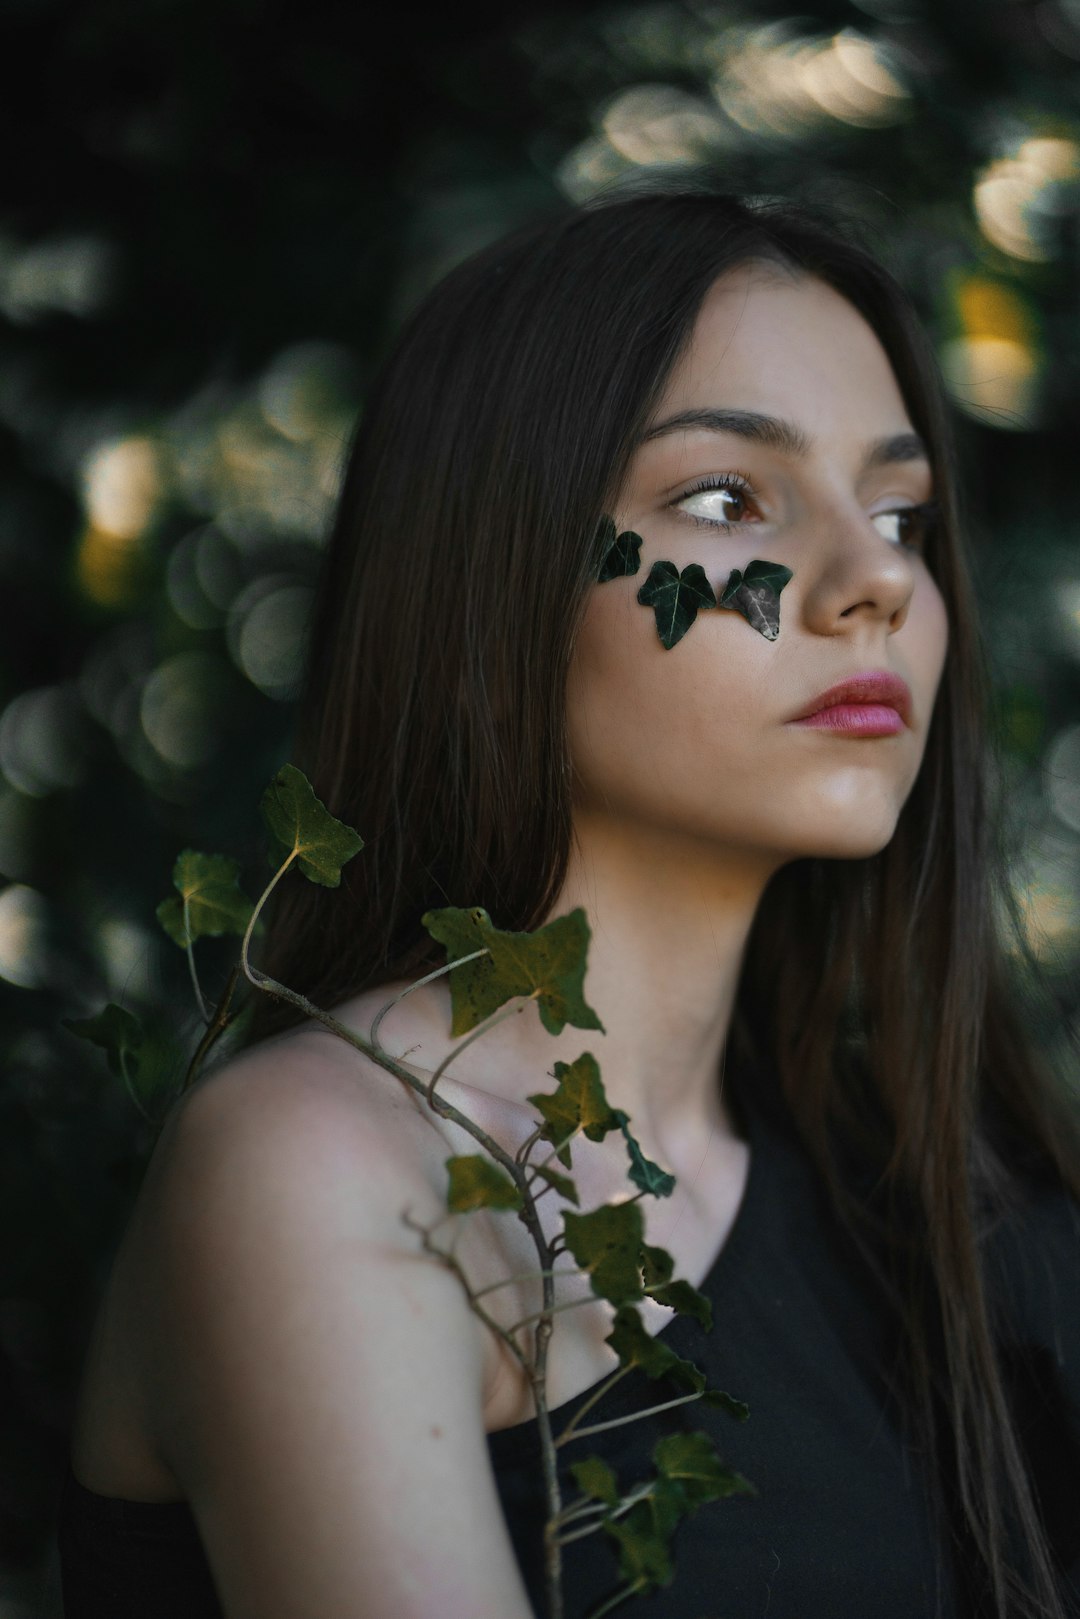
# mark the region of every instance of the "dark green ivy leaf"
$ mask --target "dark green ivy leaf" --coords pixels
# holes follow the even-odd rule
[[[620,1569],[634,1591],[642,1593],[670,1583],[674,1574],[670,1552],[671,1539],[680,1521],[706,1503],[734,1494],[758,1494],[754,1486],[741,1475],[723,1465],[708,1435],[702,1433],[676,1434],[659,1439],[651,1454],[658,1473],[648,1495],[619,1518],[604,1517],[603,1528],[618,1543]]]
[[[499,1210],[518,1209],[522,1207],[521,1192],[506,1173],[488,1157],[478,1154],[451,1157],[445,1161],[450,1175],[446,1207],[452,1212],[463,1213],[483,1207]]]
[[[535,1173],[552,1187],[558,1193],[576,1206],[579,1205],[579,1196],[574,1182],[567,1176],[563,1175],[556,1171],[549,1165],[538,1164],[531,1166]]]
[[[605,1340],[617,1354],[621,1365],[636,1367],[652,1380],[668,1376],[684,1392],[699,1394],[704,1390],[706,1382],[705,1374],[691,1362],[681,1358],[659,1337],[650,1336],[645,1329],[638,1311],[632,1304],[623,1304],[617,1309],[612,1330]]]
[[[720,1390],[707,1390],[701,1396],[701,1404],[714,1408],[724,1410],[726,1414],[738,1421],[746,1421],[750,1414],[749,1407],[743,1402]]]
[[[424,913],[421,922],[431,936],[446,947],[449,962],[486,948],[489,954],[455,968],[449,974],[452,1010],[451,1036],[464,1035],[515,996],[531,995],[538,990],[538,1011],[545,1029],[557,1036],[566,1024],[604,1031],[598,1016],[583,998],[583,984],[590,930],[582,906],[529,933],[497,930],[482,906],[469,909],[449,907]]]
[[[339,886],[342,866],[364,847],[364,841],[355,830],[334,817],[317,797],[303,772],[287,763],[276,775],[261,799],[260,810],[275,847],[269,855],[270,864],[277,869],[290,854],[296,853],[296,863],[305,876],[323,886]]]
[[[637,601],[654,609],[658,636],[665,648],[670,649],[680,640],[694,621],[699,610],[717,606],[716,597],[700,563],[691,563],[680,572],[672,561],[655,561],[646,580],[637,592]]]
[[[170,896],[157,906],[156,915],[167,933],[182,948],[202,936],[216,936],[226,933],[244,935],[254,907],[238,886],[239,865],[237,861],[223,855],[205,854],[187,848],[177,857],[172,874],[172,881],[180,897]],[[185,929],[184,908],[185,897],[188,913]]]
[[[571,1465],[570,1471],[579,1488],[585,1496],[605,1503],[613,1507],[618,1505],[620,1497],[616,1475],[608,1463],[598,1456],[590,1456]]]
[[[685,1507],[691,1511],[708,1502],[734,1494],[757,1494],[755,1487],[740,1474],[728,1468],[722,1461],[711,1438],[704,1432],[673,1433],[658,1440],[652,1452],[653,1460],[661,1477],[679,1486],[679,1492]]]
[[[663,1248],[646,1245],[643,1249],[643,1282],[646,1295],[658,1303],[674,1310],[678,1313],[692,1315],[707,1332],[712,1328],[712,1302],[685,1280],[673,1280],[674,1262],[671,1255]]]
[[[676,1186],[676,1178],[645,1157],[638,1143],[629,1130],[629,1117],[621,1110],[616,1110],[613,1116],[626,1140],[631,1165],[628,1177],[639,1190],[658,1197],[669,1197]]]
[[[620,1572],[630,1582],[632,1590],[643,1594],[670,1583],[674,1573],[669,1550],[670,1539],[675,1525],[664,1501],[657,1502],[655,1494],[637,1503],[619,1519],[604,1519],[604,1530],[618,1543]]]
[[[144,1041],[144,1033],[138,1020],[134,1015],[111,1001],[97,1016],[85,1019],[61,1018],[61,1022],[70,1032],[95,1044],[105,1051],[110,1070],[116,1077],[133,1079],[138,1071],[138,1052]]]
[[[559,1159],[567,1167],[571,1166],[570,1146],[559,1146],[580,1127],[589,1140],[598,1141],[619,1125],[620,1116],[608,1106],[597,1062],[590,1052],[585,1052],[571,1064],[559,1061],[554,1062],[554,1073],[559,1082],[558,1089],[550,1095],[532,1094],[527,1098],[541,1114],[545,1122],[542,1138],[557,1146]]]
[[[605,582],[620,577],[634,575],[639,571],[642,537],[633,531],[625,531],[616,535],[615,524],[609,516],[601,519],[600,543],[603,547],[602,555],[597,577],[598,582]]]
[[[563,1225],[567,1248],[579,1265],[588,1272],[593,1292],[617,1306],[643,1297],[640,1264],[642,1240],[642,1218],[639,1205],[633,1201],[620,1204],[605,1205],[585,1214],[563,1211]]]
[[[756,559],[749,563],[745,571],[732,569],[718,606],[732,608],[742,613],[749,623],[767,639],[774,640],[778,637],[780,616],[779,594],[793,575],[791,570],[782,565]]]

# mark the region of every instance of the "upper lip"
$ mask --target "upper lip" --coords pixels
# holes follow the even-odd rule
[[[911,693],[907,683],[900,677],[888,670],[868,670],[831,687],[817,696],[791,718],[795,720],[806,718],[826,708],[843,703],[866,703],[883,704],[894,707],[906,724],[910,724],[911,704]]]

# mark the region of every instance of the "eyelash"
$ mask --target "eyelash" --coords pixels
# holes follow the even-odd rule
[[[919,538],[913,542],[902,539],[900,543],[904,548],[920,553],[932,535],[941,511],[938,502],[932,499],[922,503],[875,514],[875,516],[894,515],[916,520],[919,526]],[[729,473],[701,478],[689,489],[685,490],[670,504],[675,508],[695,494],[715,489],[729,489],[750,499],[757,499],[752,483],[746,475],[736,470]],[[728,532],[742,525],[685,512],[681,514],[697,525]]]

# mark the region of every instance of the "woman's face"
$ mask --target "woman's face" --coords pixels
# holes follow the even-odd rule
[[[570,671],[568,719],[577,806],[777,860],[810,856],[860,858],[886,845],[919,769],[947,649],[945,605],[921,548],[919,523],[889,515],[933,497],[930,464],[900,444],[870,460],[872,447],[914,431],[889,362],[871,326],[840,294],[819,280],[755,263],[730,272],[714,284],[611,513],[620,532],[628,528],[643,537],[639,572],[594,585]],[[783,564],[793,574],[781,592],[779,638],[770,642],[735,609],[703,610],[672,649],[660,644],[653,610],[636,600],[654,560],[701,564],[718,600],[731,572],[755,559]],[[870,736],[791,723],[825,689],[868,670],[902,676],[912,692],[909,718],[895,735]],[[687,413],[737,411],[782,420],[804,441],[757,426],[757,436],[700,421],[667,424]],[[735,475],[737,490],[702,488]]]

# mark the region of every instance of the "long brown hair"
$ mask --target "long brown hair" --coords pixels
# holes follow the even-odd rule
[[[617,494],[634,450],[715,278],[747,260],[777,262],[830,283],[866,317],[889,356],[914,426],[929,445],[941,517],[928,560],[949,612],[950,644],[922,767],[887,848],[867,860],[796,859],[774,875],[758,907],[741,975],[729,1048],[769,1058],[798,1129],[904,1337],[901,1410],[926,1458],[927,1483],[943,1532],[966,1567],[973,1611],[1007,1619],[1066,1619],[1000,1359],[981,1255],[985,1232],[1020,1197],[1020,1156],[1080,1199],[1080,1133],[1061,1084],[1026,1026],[1020,982],[1002,935],[1011,904],[1002,827],[990,788],[993,739],[988,676],[959,501],[951,423],[932,347],[905,292],[847,222],[789,202],[688,189],[611,197],[523,229],[455,268],[412,314],[371,392],[352,453],[313,612],[293,756],[328,806],[367,840],[334,891],[294,879],[281,886],[260,965],[326,1008],[370,987],[427,970],[443,958],[418,919],[432,905],[483,905],[501,928],[531,929],[546,920],[566,872],[571,840],[571,782],[564,713],[566,672],[597,565],[597,522]],[[251,1040],[299,1021],[290,1005],[258,996]],[[863,1170],[859,1196],[843,1164]]]

